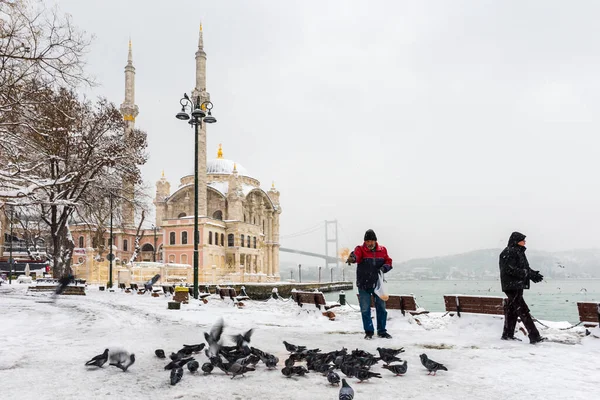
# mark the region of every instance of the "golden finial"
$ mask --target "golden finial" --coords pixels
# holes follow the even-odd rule
[[[202,32],[203,31],[203,27],[201,22],[200,25],[199,31]]]
[[[223,144],[219,144],[219,146],[217,156],[218,159],[222,159],[223,158],[222,145]]]
[[[273,180],[272,183],[272,188],[275,189],[275,184]]]
[[[165,177],[164,168],[162,171],[161,177],[164,178]]]
[[[132,42],[130,37],[129,39],[129,50],[133,49],[132,48]]]
[[[233,171],[237,171],[237,167],[235,161],[234,164]]]

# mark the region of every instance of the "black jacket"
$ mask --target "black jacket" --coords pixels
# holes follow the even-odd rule
[[[502,252],[499,257],[500,277],[503,292],[530,288],[530,277],[531,269],[525,254],[526,248],[517,244],[519,242],[525,239],[526,236],[518,232],[513,232],[510,237],[507,247]]]

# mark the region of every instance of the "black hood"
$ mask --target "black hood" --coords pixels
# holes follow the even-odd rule
[[[377,237],[375,233],[372,229],[368,229],[365,234],[364,237],[364,241],[371,240],[377,241]]]
[[[519,232],[513,232],[510,237],[508,242],[508,246],[517,246],[519,241],[525,240],[526,237],[527,236]]]

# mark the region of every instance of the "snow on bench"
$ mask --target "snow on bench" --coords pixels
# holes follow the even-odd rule
[[[444,295],[445,308],[447,312],[456,312],[460,318],[461,313],[476,313],[481,314],[504,315],[504,306],[506,299],[502,297],[490,296],[450,295]]]
[[[65,295],[86,295],[84,286],[74,286],[68,285],[62,294]],[[36,286],[30,286],[28,290],[32,292],[55,292],[57,288],[57,285],[38,285]]]

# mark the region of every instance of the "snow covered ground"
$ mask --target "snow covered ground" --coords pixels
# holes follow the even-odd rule
[[[600,374],[600,339],[591,336],[582,337],[583,328],[559,331],[567,323],[552,323],[553,328],[541,331],[543,335],[572,344],[544,343],[533,346],[525,342],[507,342],[499,340],[503,320],[499,317],[466,315],[460,318],[436,314],[417,317],[420,323],[395,311],[389,311],[388,330],[394,339],[364,341],[359,311],[348,306],[335,309],[336,321],[329,321],[318,312],[303,312],[292,301],[271,300],[264,302],[247,301],[244,309],[235,308],[229,301],[211,298],[208,304],[191,303],[180,310],[167,310],[167,299],[116,292],[100,292],[97,287],[89,286],[87,296],[61,296],[55,304],[45,302],[49,294],[26,292],[26,285],[1,285],[0,290],[0,399],[83,399],[94,398],[137,399],[149,398],[164,399],[337,399],[339,388],[330,386],[322,375],[312,372],[305,377],[285,378],[280,372],[286,352],[281,340],[329,351],[346,347],[350,350],[360,348],[375,353],[378,346],[403,347],[407,351],[400,356],[408,361],[408,373],[398,378],[377,365],[372,368],[384,377],[359,384],[355,378],[348,380],[355,391],[355,399],[548,399],[592,399]],[[185,373],[181,382],[175,386],[169,385],[169,372],[162,369],[168,362],[155,357],[154,350],[161,347],[168,354],[186,345],[204,342],[203,334],[222,316],[226,322],[225,335],[230,345],[229,335],[256,328],[251,345],[280,357],[280,369],[268,371],[261,362],[255,371],[233,380],[219,371],[209,375]],[[136,354],[136,363],[126,372],[107,366],[101,369],[87,369],[83,363],[106,348],[127,350]],[[421,353],[447,366],[449,370],[430,377],[418,360]],[[201,364],[207,359],[203,354],[195,356]]]

